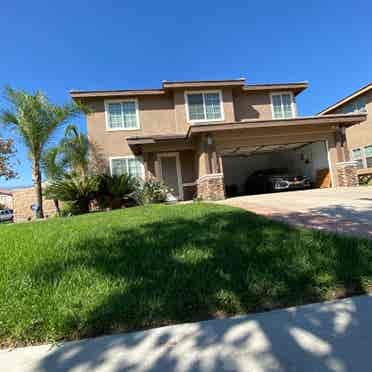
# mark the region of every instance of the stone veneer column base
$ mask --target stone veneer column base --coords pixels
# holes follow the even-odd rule
[[[197,182],[197,197],[203,200],[221,200],[225,199],[225,195],[224,178],[222,173],[215,174],[211,174],[205,175],[199,178]]]
[[[357,162],[353,161],[347,161],[349,162],[344,162],[336,163],[337,174],[338,186],[341,187],[348,187],[359,186],[359,183],[357,169]]]

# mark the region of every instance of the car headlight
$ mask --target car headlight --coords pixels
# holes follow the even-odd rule
[[[280,189],[288,187],[288,183],[284,181],[280,181],[276,182],[274,186],[276,189]]]

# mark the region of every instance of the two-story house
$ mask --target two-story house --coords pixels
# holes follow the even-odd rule
[[[351,159],[357,162],[358,172],[359,175],[368,175],[372,174],[372,117],[367,114],[367,120],[357,125],[347,128],[346,133],[347,140],[350,152]],[[368,112],[372,112],[372,83],[370,83],[332,105],[321,111],[318,115],[328,115],[354,113],[361,113],[368,114]]]
[[[129,173],[144,178],[155,177],[163,180],[174,190],[174,194],[180,201],[198,197],[205,199],[223,199],[226,191],[231,185],[242,191],[245,178],[256,169],[277,168],[295,169],[309,175],[315,183],[318,172],[328,169],[333,186],[355,185],[357,181],[355,166],[347,160],[347,145],[344,138],[345,128],[365,120],[365,114],[317,116],[313,117],[297,117],[296,96],[309,86],[306,82],[277,84],[246,84],[245,79],[210,81],[163,81],[161,89],[98,91],[70,91],[72,98],[87,105],[90,109],[87,119],[88,136],[100,151],[111,174]]]
[[[13,196],[11,191],[10,190],[0,189],[0,204],[6,207],[7,208],[12,209],[13,207]]]

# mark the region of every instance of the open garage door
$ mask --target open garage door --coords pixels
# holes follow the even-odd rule
[[[256,184],[257,175],[264,174],[266,178],[270,178],[269,174],[276,174],[286,176],[288,180],[294,181],[297,188],[301,188],[305,183],[301,184],[302,180],[309,179],[309,185],[306,181],[306,187],[329,187],[331,186],[327,146],[325,141],[308,143],[300,143],[260,146],[238,147],[229,150],[225,150],[222,156],[226,194],[228,197],[253,193],[276,191],[269,187],[259,186],[261,184],[267,184],[267,181]],[[285,185],[286,179],[282,183],[284,191]],[[250,187],[254,183],[256,187]],[[275,183],[273,180],[268,183]]]

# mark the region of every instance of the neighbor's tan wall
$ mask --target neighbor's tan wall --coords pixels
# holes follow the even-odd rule
[[[25,188],[19,189],[12,190],[13,196],[13,204],[14,222],[23,222],[34,219],[35,213],[31,209],[31,205],[36,203],[35,193],[34,188]],[[43,202],[44,215],[46,218],[56,214],[54,203],[52,200],[46,200],[44,197]]]
[[[347,129],[346,133],[349,150],[359,147],[370,145],[372,145],[372,90],[363,95],[366,101],[367,113],[368,113],[366,121],[362,122],[361,124],[357,124]],[[330,114],[338,114],[342,113],[342,109],[348,104],[353,102],[352,100],[346,104],[329,113]]]

